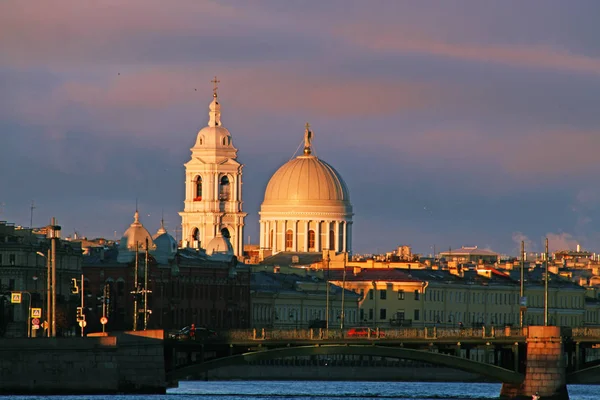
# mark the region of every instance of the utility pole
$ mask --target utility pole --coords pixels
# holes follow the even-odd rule
[[[49,232],[49,237],[51,241],[52,264],[51,269],[51,337],[56,337],[56,264],[57,260],[56,253],[56,242],[60,235],[61,226],[56,225],[56,221],[55,217],[52,217],[51,224],[48,228]]]
[[[343,273],[343,282],[342,287],[341,306],[340,327],[342,331],[343,332],[345,321],[345,291],[346,271],[346,267],[347,257],[348,253],[347,252],[344,254]]]
[[[328,334],[329,326],[329,278],[330,258],[329,251],[328,249],[327,257],[326,262],[327,260],[327,264],[326,285],[326,328]]]
[[[545,275],[544,298],[544,326],[548,326],[548,292],[549,274],[548,270],[549,266],[548,249],[548,239],[546,236],[545,243]]]
[[[134,278],[134,289],[132,292],[134,296],[134,302],[133,323],[133,331],[137,331],[138,313],[138,258],[139,244],[140,243],[136,242],[135,247],[135,255]]]
[[[52,253],[51,249],[48,249],[47,257],[46,262],[47,266],[46,277],[47,284],[46,289],[47,289],[46,300],[46,320],[47,324],[46,327],[46,331],[47,337],[51,337],[51,331],[52,319],[51,306],[52,302],[51,295],[51,286],[52,282],[51,280],[52,262],[51,264]]]
[[[85,316],[84,309],[85,311],[84,304],[85,293],[84,290],[84,276],[82,273],[81,278],[81,289],[80,293],[81,303],[82,316],[85,318]],[[85,319],[84,318],[83,320],[79,322],[81,329],[81,337],[84,337],[84,330],[86,323]]]
[[[34,204],[34,200],[31,201],[30,212],[30,227],[33,231],[33,213],[35,208],[36,208]]]
[[[148,297],[148,264],[149,248],[148,250],[149,243],[148,239],[146,236],[145,246],[146,245],[145,253],[145,257],[144,280],[144,330],[147,330],[148,314],[147,301]]]
[[[525,259],[524,241],[521,241],[521,258],[520,281],[520,298],[519,302],[520,308],[520,327],[523,328],[524,316],[525,308],[526,304],[524,304],[524,265]]]

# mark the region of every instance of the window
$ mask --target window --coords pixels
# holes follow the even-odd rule
[[[315,233],[313,230],[309,230],[308,235],[308,248],[314,250],[315,246]]]
[[[199,232],[198,228],[194,228],[192,232],[192,241],[198,241],[199,239]]]
[[[287,229],[285,238],[286,244],[286,250],[291,250],[293,246],[293,232],[292,230],[288,230]]]
[[[221,231],[222,236],[229,239],[230,237],[231,239],[231,235],[228,229],[226,228],[222,228]]]
[[[369,320],[373,320],[374,313],[372,308],[370,308],[369,311]]]
[[[405,294],[404,290],[398,290],[398,300],[404,300],[405,298]]]
[[[387,297],[387,289],[384,289],[379,291],[380,293],[380,298],[381,300],[385,300]]]
[[[230,182],[228,176],[224,176],[220,179],[219,196],[219,200],[224,201],[228,201],[230,198]]]
[[[420,291],[416,290],[414,292],[414,300],[419,300],[419,292]]]
[[[419,321],[420,319],[420,310],[416,309],[414,310],[414,314],[413,318],[415,321]]]
[[[374,290],[375,289],[369,291],[369,299],[372,300],[374,299]]]
[[[9,257],[9,265],[15,265],[16,261],[16,255],[14,254],[10,254]]]
[[[2,264],[2,254],[0,254],[0,267]]]
[[[196,178],[195,185],[195,194],[194,201],[201,201],[202,199],[202,180],[201,176],[199,176]]]
[[[329,241],[330,245],[329,246],[331,250],[334,250],[335,248],[335,235],[334,230],[330,230],[329,233]]]
[[[365,320],[364,309],[360,309],[360,319],[361,321]]]
[[[362,289],[359,289],[359,294],[361,299],[365,298],[364,297],[364,288],[360,288]]]
[[[387,316],[386,316],[387,314],[386,309],[380,309],[380,318],[381,320],[385,320]]]

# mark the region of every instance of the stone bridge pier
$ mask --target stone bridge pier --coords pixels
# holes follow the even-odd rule
[[[566,373],[563,338],[560,327],[550,326],[530,326],[528,330],[527,341],[525,380],[520,384],[503,383],[500,395],[501,399],[531,400],[533,395],[538,393],[541,400],[569,400],[566,384]]]

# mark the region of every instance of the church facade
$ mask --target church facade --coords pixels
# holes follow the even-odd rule
[[[182,219],[182,247],[206,248],[213,239],[218,239],[212,243],[218,243],[221,236],[229,238],[235,257],[243,257],[243,231],[246,214],[242,209],[242,172],[243,166],[237,159],[237,150],[233,145],[231,134],[221,123],[220,105],[215,85],[212,102],[209,107],[209,124],[198,132],[195,144],[191,149],[191,158],[185,165],[185,191],[184,210],[179,213]]]

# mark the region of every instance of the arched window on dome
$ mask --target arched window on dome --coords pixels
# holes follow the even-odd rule
[[[309,230],[308,235],[308,243],[309,251],[314,251],[315,245],[315,234],[314,230]]]
[[[230,198],[230,182],[228,176],[224,176],[220,179],[219,190],[219,200],[222,201],[228,201]]]
[[[335,234],[334,230],[330,230],[329,233],[329,237],[330,249],[328,250],[332,250],[335,249]]]
[[[287,230],[286,233],[285,239],[285,243],[286,251],[289,251],[293,249],[293,231],[291,230]]]
[[[201,201],[202,199],[202,178],[203,177],[199,176],[196,178],[195,185],[195,192],[194,201]]]
[[[222,144],[223,146],[227,145],[227,137],[223,137],[222,140]]]

